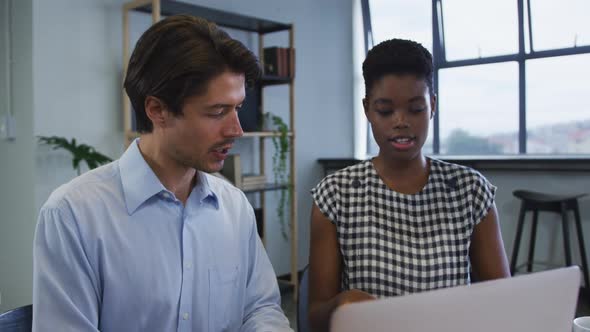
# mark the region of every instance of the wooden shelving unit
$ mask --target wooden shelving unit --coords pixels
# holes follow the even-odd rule
[[[165,0],[136,0],[125,3],[123,9],[123,78],[126,74],[130,53],[129,11],[136,11],[151,14],[152,24],[159,21],[162,16],[168,16],[178,14],[187,14],[202,17],[222,27],[250,32],[258,35],[258,55],[263,66],[264,36],[270,33],[288,33],[288,48],[294,49],[294,25],[232,13],[177,1]],[[263,75],[259,82],[260,105],[257,106],[262,118],[264,111],[262,106],[265,86],[288,85],[289,95],[289,117],[288,121],[289,131],[287,135],[289,140],[289,184],[283,183],[279,184],[268,183],[260,188],[244,191],[248,193],[260,193],[260,204],[265,216],[276,211],[266,205],[264,192],[279,190],[290,190],[289,214],[289,237],[291,248],[291,259],[290,280],[285,283],[293,289],[294,298],[296,301],[298,286],[297,242],[298,240],[296,207],[297,205],[295,169],[295,123],[294,78]],[[258,140],[260,154],[259,156],[260,174],[265,174],[265,151],[267,139],[280,136],[280,132],[270,131],[245,132],[242,139],[253,139]],[[123,112],[126,143],[128,144],[139,135],[133,131],[132,123],[133,119],[129,101],[127,95],[123,91]],[[266,244],[267,231],[263,231],[262,241]],[[294,69],[294,59],[291,59],[290,67]],[[268,218],[263,217],[265,223]]]

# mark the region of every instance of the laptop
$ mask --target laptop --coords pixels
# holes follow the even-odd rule
[[[341,307],[334,312],[331,323],[331,332],[390,332],[425,332],[429,331],[446,332],[566,332],[572,331],[572,323],[575,313],[580,283],[580,269],[576,266],[563,268],[502,279],[477,283],[470,285],[436,290],[404,296],[350,304]]]

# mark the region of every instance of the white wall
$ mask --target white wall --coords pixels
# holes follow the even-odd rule
[[[14,26],[16,63],[13,84],[15,112],[18,127],[16,142],[0,142],[1,164],[0,183],[2,220],[0,226],[0,289],[2,296],[0,311],[31,303],[32,243],[37,211],[53,189],[75,176],[68,153],[37,145],[34,137],[40,135],[60,135],[90,144],[115,159],[123,152],[121,104],[121,0],[12,0],[15,5]],[[352,96],[351,47],[352,1],[332,0],[321,1],[305,0],[294,2],[284,0],[218,1],[192,1],[201,5],[294,24],[297,65],[295,92],[296,100],[298,217],[299,231],[299,268],[307,263],[309,236],[309,213],[311,202],[308,191],[323,176],[316,160],[323,157],[351,156],[353,149],[351,111]],[[278,274],[289,273],[289,244],[282,239],[277,223],[269,222],[267,250]],[[285,109],[286,91],[277,90],[264,104],[268,108]],[[243,141],[238,148],[255,151],[249,142]]]
[[[74,137],[80,142],[87,143],[113,158],[117,158],[124,149],[121,108],[122,70],[121,60],[122,20],[120,1],[72,0],[58,0],[46,1],[40,0],[34,2],[34,52],[33,57],[35,101],[34,135]],[[36,185],[35,206],[37,211],[49,195],[58,185],[68,181],[76,175],[71,165],[71,158],[68,152],[51,150],[48,146],[37,145],[35,157],[36,165]]]
[[[33,78],[32,63],[33,37],[32,24],[33,20],[32,0],[12,1],[12,52],[13,56],[12,73],[12,110],[16,123],[16,139],[12,141],[0,141],[0,290],[1,296],[0,312],[19,306],[31,303],[32,267],[32,244],[36,213],[34,206],[34,158],[33,123]],[[4,11],[6,0],[1,0],[0,27],[0,54],[1,82],[0,89],[0,116],[6,113],[6,55],[6,25]]]

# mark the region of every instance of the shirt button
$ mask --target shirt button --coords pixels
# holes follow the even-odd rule
[[[185,312],[182,316],[183,320],[187,320],[189,318],[189,314]]]
[[[191,269],[192,268],[192,264],[191,263],[187,263],[186,266],[187,269]]]

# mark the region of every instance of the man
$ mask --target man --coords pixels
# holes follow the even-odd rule
[[[257,234],[253,211],[242,192],[229,184],[207,173],[219,171],[235,139],[243,134],[237,113],[245,97],[245,86],[252,84],[260,74],[256,57],[243,45],[205,20],[188,16],[171,16],[150,27],[139,40],[130,60],[124,85],[135,112],[140,138],[134,141],[120,159],[81,176],[57,189],[41,209],[34,244],[33,330],[41,331],[291,331],[287,320],[280,308],[280,297],[274,272]]]

